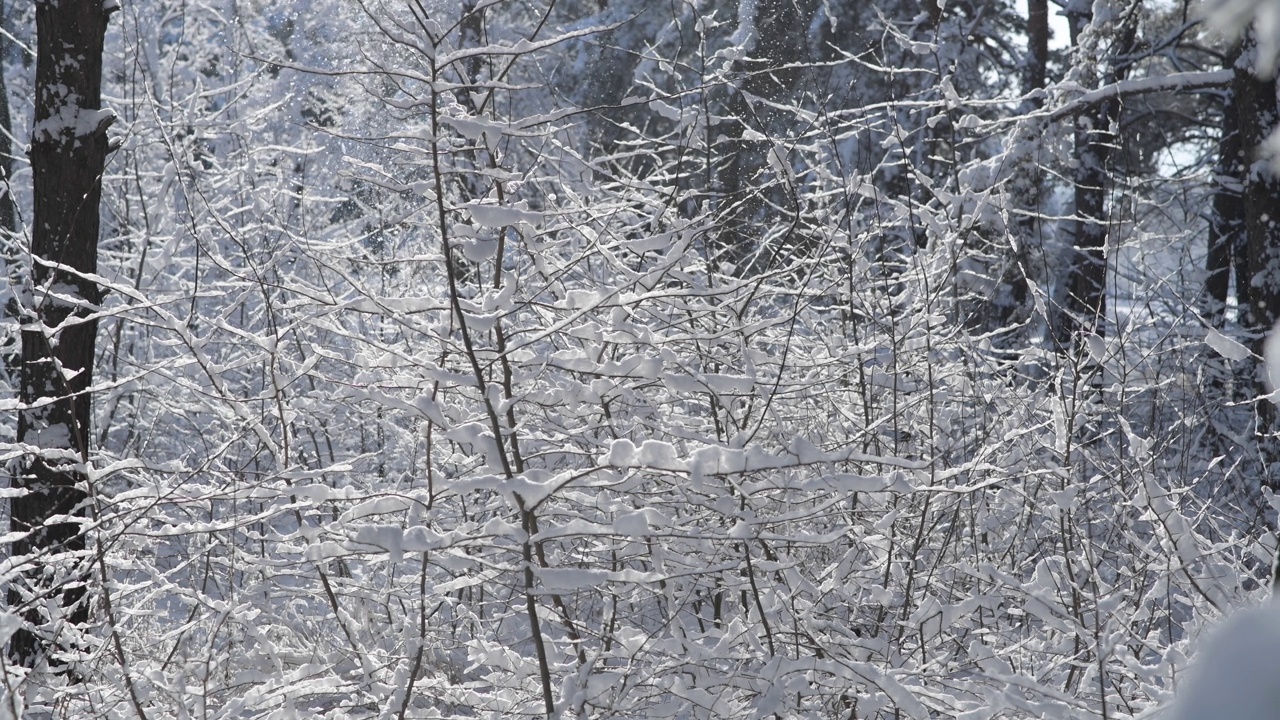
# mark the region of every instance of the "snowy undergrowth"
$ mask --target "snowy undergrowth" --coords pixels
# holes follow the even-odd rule
[[[124,712],[127,676],[154,717],[377,718],[553,714],[578,717],[1137,717],[1169,699],[1199,626],[1260,595],[1270,561],[1244,500],[1204,491],[1243,473],[1249,459],[1200,452],[1216,408],[1190,368],[1212,364],[1183,314],[1163,313],[1093,353],[1027,341],[1037,320],[990,329],[1008,211],[1002,155],[1034,155],[976,137],[917,175],[900,139],[970,113],[936,87],[893,102],[822,116],[805,106],[786,108],[798,130],[765,150],[772,163],[756,178],[770,204],[750,253],[721,244],[728,210],[697,180],[711,174],[719,122],[707,114],[733,69],[715,50],[735,29],[684,9],[654,52],[692,53],[641,67],[645,92],[664,93],[657,117],[607,159],[582,152],[587,130],[543,85],[542,69],[599,29],[580,22],[560,36],[514,8],[510,26],[483,36],[414,15],[411,6],[346,7],[359,42],[331,58],[306,57],[303,29],[271,15],[234,23],[228,5],[178,34],[178,14],[126,31],[127,65],[157,88],[124,113],[132,135],[114,172],[107,372],[98,393],[100,506],[94,519],[116,611],[82,639],[83,690],[11,678],[12,701],[60,703],[68,717]],[[306,75],[255,62],[262,55],[361,71],[352,75]],[[185,53],[204,54],[198,71],[178,61]],[[1052,305],[1048,290],[1033,287],[1032,304]],[[100,638],[115,629],[124,657]]]

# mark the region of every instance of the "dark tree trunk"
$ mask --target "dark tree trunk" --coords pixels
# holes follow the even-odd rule
[[[1247,325],[1250,301],[1245,235],[1246,213],[1244,198],[1248,160],[1243,142],[1234,84],[1221,92],[1222,131],[1219,137],[1214,171],[1212,208],[1207,235],[1206,275],[1202,301],[1202,312],[1209,325],[1219,330],[1226,330],[1226,309],[1234,299],[1240,322]],[[1208,375],[1209,386],[1225,400],[1245,402],[1255,394],[1253,363],[1228,363],[1224,360],[1217,362]],[[1234,446],[1234,440],[1211,432],[1209,438],[1223,444],[1213,450],[1219,453]],[[1234,68],[1240,57],[1240,49],[1238,45],[1227,55],[1226,68]]]
[[[1046,87],[1050,34],[1048,0],[1028,0],[1027,32],[1028,44],[1028,55],[1024,65],[1023,92],[1027,93]],[[1032,101],[1034,107],[1039,108],[1043,103],[1043,98],[1037,98]]]
[[[9,42],[4,32],[0,34],[0,259],[11,288],[21,286],[21,273],[18,269],[19,248],[16,242],[17,230],[17,215],[10,182],[12,175],[12,126],[7,88],[9,84],[3,74],[4,63],[9,51]],[[16,386],[20,375],[21,357],[19,345],[16,336],[0,338],[0,372],[4,373],[3,378],[12,387]],[[18,320],[17,298],[10,296],[3,299],[3,311],[6,317]],[[0,0],[0,29],[7,30],[7,6]]]
[[[1108,160],[1116,140],[1111,128],[1119,119],[1120,103],[1112,99],[1095,104],[1078,119],[1075,133],[1074,218],[1071,225],[1072,259],[1066,282],[1065,310],[1058,324],[1057,339],[1061,348],[1074,348],[1083,332],[1102,334],[1105,330],[1105,297],[1107,260],[1105,252],[1109,220],[1107,208]],[[1121,24],[1116,33],[1108,68],[1098,82],[1100,86],[1120,81],[1127,75],[1128,65],[1123,59],[1134,47],[1137,26],[1135,7],[1130,5],[1116,22]],[[1069,9],[1068,15],[1074,42],[1091,21],[1088,10],[1077,12]],[[1069,8],[1079,9],[1089,7],[1082,4],[1071,4]]]
[[[0,174],[0,192],[3,196],[0,200],[0,232],[6,236],[14,234],[17,230],[15,206],[12,197],[10,183],[12,175],[12,144],[10,138],[12,131],[10,109],[7,88],[7,79],[3,78],[3,66],[9,50],[9,42],[4,33],[0,33]],[[6,3],[0,1],[0,28],[5,28],[7,13]]]
[[[1215,170],[1215,189],[1208,238],[1205,290],[1207,319],[1217,328],[1223,328],[1225,309],[1229,305],[1232,270],[1236,277],[1235,296],[1237,306],[1243,314],[1248,308],[1248,285],[1245,281],[1244,250],[1245,207],[1242,194],[1244,190],[1246,161],[1240,128],[1240,118],[1236,105],[1234,88],[1227,88],[1223,100],[1223,130],[1218,142],[1218,158]],[[1228,67],[1233,67],[1239,57],[1238,49],[1229,56]]]
[[[31,250],[33,256],[31,306],[23,309],[21,401],[26,409],[19,413],[18,440],[34,450],[24,460],[16,485],[29,491],[11,503],[11,529],[29,533],[14,545],[15,556],[28,556],[31,565],[11,588],[9,600],[27,622],[12,638],[9,650],[12,661],[34,669],[45,659],[54,667],[61,666],[52,656],[61,646],[67,630],[45,612],[50,597],[56,598],[63,622],[78,626],[88,619],[82,573],[76,569],[86,542],[76,518],[84,515],[87,496],[82,466],[88,455],[91,375],[97,322],[92,315],[101,298],[100,288],[82,274],[96,272],[101,180],[108,148],[107,130],[113,115],[100,109],[103,41],[111,5],[103,0],[44,0],[36,6],[37,40],[35,121],[30,152],[34,183],[34,209]]]
[[[1039,216],[1042,192],[1042,174],[1034,156],[1029,155],[1015,159],[1017,163],[1010,185],[1015,211],[1012,227],[1013,241],[993,304],[994,313],[979,313],[977,325],[988,332],[1026,321],[1031,315],[1029,274],[1033,272],[1031,246],[1036,244],[1040,229]],[[1029,0],[1027,22],[1028,52],[1023,64],[1022,89],[1025,100],[1021,109],[1025,114],[1040,109],[1044,103],[1044,96],[1035,92],[1046,87],[1050,32],[1047,0]],[[1027,137],[1024,132],[1018,143],[1034,144],[1037,138]]]
[[[734,61],[734,69],[741,77],[727,102],[727,113],[731,118],[724,132],[725,140],[721,154],[724,160],[718,167],[717,177],[721,196],[716,250],[721,262],[732,267],[738,276],[750,275],[762,242],[770,201],[778,199],[763,182],[771,140],[752,139],[761,135],[772,140],[786,140],[785,124],[788,114],[771,106],[798,95],[804,75],[799,65],[808,58],[807,29],[816,7],[816,0],[760,0],[756,6],[755,27],[756,43],[748,57]]]
[[[1248,303],[1242,308],[1244,325],[1259,336],[1269,330],[1280,315],[1280,264],[1277,257],[1280,246],[1280,181],[1265,163],[1251,163],[1243,185],[1243,213],[1246,265],[1245,281],[1240,284],[1247,292]],[[1276,80],[1259,78],[1252,70],[1252,62],[1247,59],[1237,64],[1234,84],[1235,106],[1243,151],[1252,159],[1261,143],[1269,136],[1277,124],[1278,113]]]
[[[1242,323],[1255,340],[1255,351],[1260,352],[1263,338],[1280,317],[1280,179],[1267,162],[1256,162],[1258,148],[1276,128],[1280,119],[1280,106],[1277,101],[1277,79],[1260,77],[1256,71],[1254,42],[1250,35],[1235,66],[1235,77],[1232,88],[1242,150],[1248,160],[1243,189],[1243,226],[1245,257],[1243,278],[1236,284],[1241,288]],[[1276,428],[1276,406],[1268,401],[1262,400],[1257,403],[1260,433],[1268,434]],[[1265,440],[1264,456],[1272,465],[1279,460],[1274,451],[1274,440]],[[1259,395],[1266,392],[1259,379]]]
[[[642,106],[623,106],[623,101],[635,83],[635,72],[644,54],[644,45],[651,40],[639,26],[641,18],[634,18],[618,27],[601,33],[597,38],[598,48],[594,54],[592,68],[586,80],[583,96],[583,105],[591,111],[587,116],[588,140],[593,157],[611,156],[619,152],[621,142],[626,136],[625,127],[629,124],[638,127],[643,123],[635,122],[640,116]],[[620,161],[630,173],[633,162],[645,162],[641,157]],[[607,1],[599,3],[602,9],[607,8]]]

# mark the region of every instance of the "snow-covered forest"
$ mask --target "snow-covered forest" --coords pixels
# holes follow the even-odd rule
[[[1274,576],[1280,421],[1260,356],[1280,312],[1278,9],[1236,1],[1215,12],[1192,0],[240,0],[12,0],[0,4],[1,243],[0,454],[6,464],[0,609],[0,718],[299,718],[1127,718],[1160,714],[1178,693],[1207,628],[1269,596]]]

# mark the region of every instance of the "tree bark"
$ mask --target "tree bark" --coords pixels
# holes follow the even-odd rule
[[[1024,94],[1046,87],[1050,34],[1048,0],[1028,0],[1027,30],[1028,54],[1024,65],[1023,88]],[[1031,102],[1038,108],[1043,104],[1043,98],[1037,98]]]
[[[1258,149],[1280,124],[1280,105],[1277,101],[1277,80],[1273,77],[1262,77],[1257,73],[1255,40],[1250,34],[1235,65],[1234,104],[1244,156],[1247,160],[1242,193],[1243,215],[1244,274],[1241,282],[1242,324],[1254,339],[1254,351],[1260,354],[1263,340],[1280,317],[1280,180],[1268,159],[1259,157]],[[1264,399],[1256,403],[1259,418],[1258,433],[1266,435],[1276,429],[1276,405]],[[1270,466],[1280,461],[1271,441],[1263,441],[1264,458]],[[1258,377],[1259,396],[1268,392]],[[1263,478],[1266,484],[1274,486],[1274,480]]]
[[[624,136],[624,126],[637,118],[640,106],[623,107],[621,103],[635,83],[635,72],[643,55],[644,45],[652,39],[637,27],[641,18],[635,17],[619,27],[601,32],[596,40],[598,47],[592,59],[592,68],[586,80],[583,96],[584,106],[589,109],[587,120],[587,133],[590,153],[595,157],[608,156],[618,152],[620,143]],[[639,158],[630,158],[624,165],[644,161]],[[599,6],[603,10],[608,7],[608,0],[602,0]]]
[[[21,274],[18,261],[19,253],[17,242],[17,215],[11,187],[12,169],[12,125],[7,88],[9,83],[3,75],[4,62],[9,50],[9,42],[5,33],[0,32],[0,260],[3,264],[10,291],[21,285]],[[21,354],[16,336],[0,337],[0,372],[4,372],[3,379],[11,387],[15,387],[20,376]],[[19,319],[17,299],[8,293],[0,293],[6,318]],[[0,29],[7,31],[7,5],[0,0]]]
[[[1254,159],[1244,176],[1243,197],[1243,215],[1246,255],[1246,279],[1241,285],[1247,290],[1248,301],[1244,308],[1244,325],[1259,336],[1269,330],[1280,315],[1280,265],[1277,261],[1280,248],[1280,181],[1266,162],[1256,160],[1257,149],[1276,127],[1280,109],[1277,105],[1276,80],[1260,78],[1252,68],[1252,62],[1247,57],[1237,64],[1234,87],[1235,105],[1240,131],[1240,141],[1249,158]]]
[[[84,275],[96,272],[101,180],[108,148],[107,128],[115,116],[100,109],[103,43],[108,16],[115,7],[113,0],[42,0],[36,4],[37,42],[35,115],[30,154],[33,173],[32,288],[23,311],[21,410],[18,425],[18,440],[30,448],[14,485],[28,491],[11,502],[11,528],[28,534],[14,545],[15,557],[28,557],[28,567],[9,592],[10,607],[19,609],[26,623],[11,639],[9,653],[13,661],[27,667],[62,667],[55,655],[67,634],[61,623],[82,624],[88,619],[83,572],[77,568],[86,543],[81,528],[87,497],[83,464],[88,458],[91,377],[97,321],[94,314],[101,299],[101,289]],[[61,618],[50,618],[44,608],[57,605]]]
[[[1105,333],[1106,244],[1109,220],[1106,201],[1109,177],[1108,160],[1116,139],[1111,127],[1119,120],[1120,104],[1116,98],[1108,98],[1094,105],[1078,118],[1075,134],[1074,215],[1070,231],[1073,255],[1066,282],[1065,311],[1059,320],[1057,339],[1060,347],[1067,349],[1076,347],[1082,333]],[[1122,59],[1134,48],[1137,27],[1136,8],[1130,5],[1122,9],[1118,19],[1109,21],[1120,25],[1115,30],[1105,73],[1099,82],[1100,86],[1119,82],[1126,77],[1129,67]],[[1092,21],[1092,8],[1084,3],[1072,3],[1067,7],[1072,36],[1079,53],[1081,36]]]
[[[716,172],[721,197],[716,250],[723,267],[731,267],[738,277],[752,275],[765,230],[765,216],[769,214],[770,192],[763,184],[771,142],[750,138],[760,136],[780,140],[786,138],[785,125],[788,113],[771,106],[787,99],[801,88],[804,71],[798,66],[808,58],[807,29],[817,5],[815,0],[759,0],[752,23],[755,41],[748,57],[735,60],[734,69],[740,78],[727,102],[727,114],[732,118],[725,130],[722,158]]]
[[[1037,242],[1040,231],[1040,210],[1042,194],[1042,173],[1032,153],[1015,158],[1017,163],[1010,185],[1015,210],[1011,230],[1013,237],[1009,253],[992,306],[994,312],[977,314],[977,325],[987,331],[1001,329],[1027,320],[1031,315],[1029,274],[1033,273],[1031,246]],[[1024,100],[1020,111],[1030,113],[1043,107],[1045,95],[1036,92],[1046,87],[1050,32],[1047,0],[1028,0],[1027,31],[1028,51],[1023,63],[1022,90]],[[1038,140],[1023,133],[1018,143],[1032,145]]]
[[[15,234],[17,230],[15,205],[12,198],[10,183],[12,176],[12,144],[10,138],[12,131],[11,118],[6,79],[0,76],[0,173],[2,173],[0,191],[0,231],[7,236]],[[9,40],[0,32],[0,72],[9,50]],[[0,1],[0,27],[4,27],[7,14],[6,2]]]
[[[1244,249],[1245,206],[1242,195],[1245,184],[1246,159],[1242,142],[1239,114],[1235,97],[1235,86],[1224,90],[1222,114],[1223,130],[1218,142],[1218,156],[1215,172],[1215,188],[1208,237],[1208,250],[1206,258],[1205,309],[1206,316],[1213,326],[1222,329],[1225,319],[1225,310],[1231,298],[1231,278],[1233,269],[1236,278],[1235,293],[1236,304],[1242,314],[1248,311],[1248,284],[1245,279]],[[1238,48],[1228,56],[1227,68],[1234,67],[1240,56]]]

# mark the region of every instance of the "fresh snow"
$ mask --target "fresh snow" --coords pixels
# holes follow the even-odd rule
[[[1242,344],[1224,335],[1210,326],[1206,331],[1206,343],[1221,356],[1229,360],[1237,362],[1251,357],[1252,353]]]
[[[1275,720],[1280,717],[1280,603],[1272,599],[1261,607],[1239,613],[1211,632],[1208,640],[1195,656],[1195,663],[1188,680],[1182,684],[1170,720]]]

